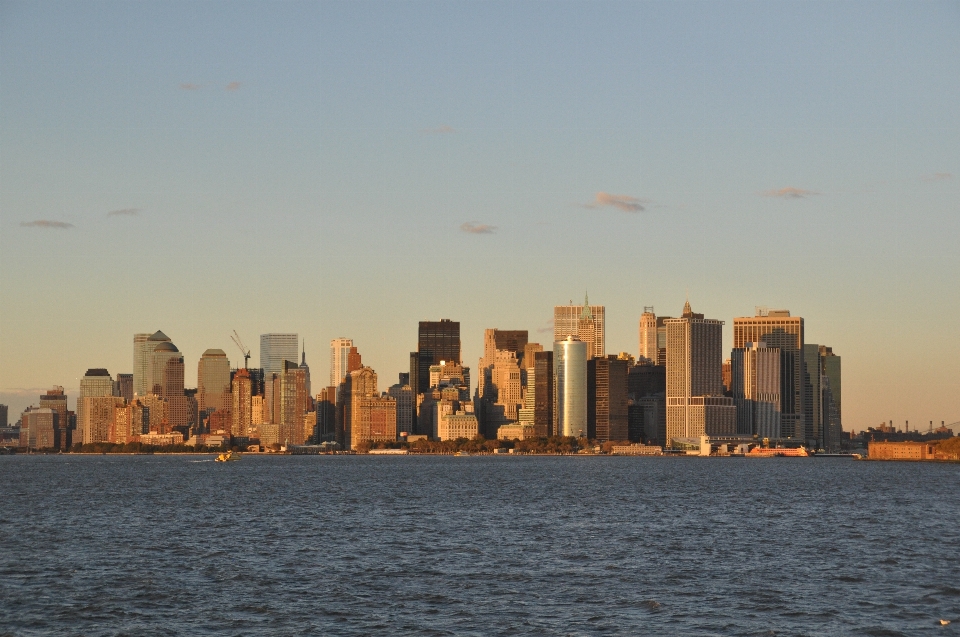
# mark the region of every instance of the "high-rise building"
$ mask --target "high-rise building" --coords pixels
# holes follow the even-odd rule
[[[666,320],[667,337],[666,392],[667,442],[675,438],[697,438],[703,435],[730,435],[736,432],[736,409],[731,398],[723,396],[723,389],[721,373],[722,357],[722,331],[723,321],[703,318],[703,314],[694,314],[688,301],[680,318]]]
[[[150,372],[148,376],[148,392],[160,396],[163,392],[163,377],[169,360],[183,358],[177,347],[168,340],[157,343],[151,354],[150,365]]]
[[[731,388],[737,412],[737,433],[744,435],[755,435],[761,438],[781,439],[781,365],[781,357],[779,348],[771,348],[762,343],[747,343],[745,347],[733,349],[731,360]]]
[[[627,379],[630,402],[628,409],[628,439],[632,441],[665,446],[666,439],[666,366],[651,364],[645,362],[629,368]]]
[[[59,416],[54,410],[44,407],[39,408],[31,407],[22,413],[20,425],[20,446],[32,449],[56,449],[56,432],[59,426],[58,420]]]
[[[329,385],[334,387],[338,386],[349,372],[347,365],[347,356],[354,344],[352,339],[342,337],[331,340],[330,345],[330,376]]]
[[[409,384],[401,384],[399,383],[392,386],[388,389],[388,395],[396,401],[397,423],[398,432],[403,433],[412,433],[412,416],[414,405],[414,398]]]
[[[304,443],[303,428],[303,414],[312,411],[311,398],[309,391],[309,380],[307,370],[291,361],[284,361],[284,370],[280,377],[280,384],[279,437],[280,444],[287,444],[300,445]]]
[[[821,345],[818,347],[821,390],[820,407],[821,414],[820,419],[822,425],[821,430],[823,439],[821,447],[828,450],[835,451],[839,449],[842,435],[841,382],[841,357],[833,352],[832,347]]]
[[[561,342],[570,336],[587,344],[587,354],[589,358],[606,356],[605,349],[605,308],[601,305],[590,305],[587,296],[583,305],[581,305],[554,306],[554,342]]]
[[[337,388],[332,386],[321,389],[316,398],[317,428],[317,443],[336,441],[337,437],[336,410],[336,404]]]
[[[115,382],[116,386],[115,394],[129,401],[133,400],[134,393],[133,384],[133,375],[131,374],[119,373]]]
[[[271,373],[282,374],[284,366],[284,361],[296,361],[299,347],[299,339],[297,333],[272,333],[260,335],[260,366],[264,371],[265,377],[269,377]]]
[[[524,330],[502,330],[494,328],[484,330],[484,353],[479,362],[479,372],[476,396],[478,411],[477,416],[480,433],[490,439],[495,438],[498,428],[505,423],[516,421],[522,396],[523,384],[522,366],[528,343],[528,332]]]
[[[781,437],[806,441],[808,437],[806,429],[807,421],[804,414],[804,361],[803,357],[804,341],[804,322],[802,317],[791,317],[789,310],[769,310],[765,308],[757,308],[756,317],[734,317],[733,332],[733,348],[743,348],[748,343],[765,343],[768,348],[779,348],[781,358],[780,389],[781,401]]]
[[[113,380],[106,369],[98,368],[90,368],[80,380],[80,391],[77,402],[77,430],[73,442],[78,443],[106,442],[108,438],[108,429],[113,407],[115,403],[113,399],[114,385]],[[111,398],[108,401],[98,399]]]
[[[532,388],[534,395],[534,423],[535,431],[541,436],[551,436],[556,435],[554,416],[555,400],[553,360],[553,352],[542,351],[534,354],[534,379]],[[529,382],[527,391],[531,390]]]
[[[659,359],[657,345],[657,318],[654,312],[654,307],[650,306],[646,306],[639,322],[639,359],[653,364],[657,364]]]
[[[184,362],[183,357],[179,355],[167,358],[163,369],[160,396],[166,401],[168,410],[167,417],[171,431],[181,431],[186,439],[189,432],[187,428],[194,423],[189,403],[184,386]]]
[[[166,344],[172,344],[171,339],[160,330],[151,335],[144,341],[135,344],[135,348],[139,344],[140,355],[135,362],[134,377],[134,394],[141,396],[152,393],[159,394],[155,387],[161,383],[162,369],[163,365],[161,364],[158,371],[155,361],[157,347]],[[143,374],[138,374],[138,368],[143,370]],[[173,351],[178,351],[174,346]]]
[[[9,409],[8,405],[0,404],[0,427],[7,428],[9,425]]]
[[[804,375],[804,404],[805,428],[808,439],[817,440],[817,449],[826,449],[825,434],[823,427],[823,388],[821,362],[818,344],[805,343],[803,347]]]
[[[232,383],[232,390],[231,397],[232,401],[231,418],[231,436],[243,438],[249,437],[253,423],[251,385],[249,371],[245,369],[240,369],[234,375]]]
[[[340,420],[343,424],[343,444],[345,448],[356,449],[361,442],[395,441],[397,436],[397,424],[396,401],[391,398],[379,396],[377,389],[377,375],[370,367],[364,367],[353,371],[344,379],[337,397]]]
[[[628,370],[629,362],[611,355],[604,358],[596,358],[587,360],[587,409],[588,437],[603,441],[613,440],[618,441],[628,439]]]
[[[70,422],[69,413],[67,407],[67,397],[62,386],[57,386],[40,396],[39,404],[40,408],[48,408],[57,413],[56,428],[54,435],[54,446],[60,450],[68,450],[72,445],[72,431],[70,427]]]
[[[657,325],[657,358],[655,362],[658,365],[666,367],[667,353],[667,331],[666,322],[674,317],[661,316],[656,317]]]
[[[440,321],[420,321],[418,329],[418,355],[417,359],[418,369],[418,391],[422,393],[429,385],[429,371],[431,366],[440,364],[441,361],[462,364],[461,353],[460,322],[442,318]]]
[[[568,335],[563,341],[554,343],[554,357],[555,419],[554,430],[556,435],[580,437],[586,437],[588,432],[587,411],[587,344]]]
[[[170,340],[159,331],[152,335],[148,333],[142,333],[134,334],[133,353],[133,388],[136,395],[142,396],[149,392],[148,379],[150,371],[151,355],[161,336],[163,339]],[[152,336],[157,336],[158,340],[150,341]]]
[[[197,405],[199,410],[229,410],[233,402],[231,390],[230,363],[225,352],[220,349],[207,349],[200,358],[198,365]]]

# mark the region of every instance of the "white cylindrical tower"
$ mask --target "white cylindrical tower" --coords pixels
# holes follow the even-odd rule
[[[554,370],[555,380],[557,433],[562,436],[585,437],[587,433],[587,344],[569,335],[565,340],[554,342]]]

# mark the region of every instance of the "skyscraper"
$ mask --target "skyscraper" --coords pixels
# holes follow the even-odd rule
[[[231,391],[230,363],[225,352],[220,349],[207,349],[201,357],[198,363],[198,370],[197,401],[199,410],[211,409],[222,410],[229,410],[233,402]]]
[[[141,396],[148,393],[147,386],[147,380],[150,361],[150,356],[152,349],[148,344],[148,340],[152,335],[148,333],[138,333],[134,334],[133,353],[133,389],[135,394]]]
[[[88,369],[80,383],[80,392],[77,403],[77,435],[73,441],[85,444],[99,442],[107,442],[114,408],[119,404],[123,404],[123,399],[113,396],[114,388],[113,380],[106,369],[98,368]]]
[[[554,413],[555,401],[553,359],[553,351],[541,351],[534,354],[534,379],[532,388],[528,385],[528,392],[532,390],[534,394],[534,424],[535,430],[539,436],[551,436],[556,435],[555,430]]]
[[[756,435],[762,438],[777,439],[781,437],[781,384],[780,349],[770,348],[762,343],[747,343],[745,347],[733,349],[731,360],[731,387],[737,412],[737,434]]]
[[[667,443],[674,438],[696,438],[702,435],[730,435],[736,432],[736,411],[731,398],[723,396],[721,368],[722,362],[722,331],[723,321],[703,318],[703,314],[694,314],[688,301],[680,318],[666,320],[667,340],[666,389]]]
[[[148,393],[159,395],[163,395],[163,377],[167,363],[170,359],[182,358],[178,348],[168,340],[156,344],[151,354],[148,381]]]
[[[265,378],[269,378],[272,373],[280,374],[284,371],[284,361],[296,361],[299,347],[299,339],[297,333],[273,333],[260,335],[260,366],[264,371]]]
[[[57,386],[40,396],[39,404],[40,408],[48,408],[57,413],[57,424],[54,437],[55,447],[61,450],[68,450],[72,445],[72,432],[70,428],[70,420],[67,407],[67,397],[62,386]]]
[[[554,343],[554,355],[555,423],[554,429],[558,435],[565,436],[585,437],[588,433],[587,410],[587,344],[568,335],[563,341]]]
[[[587,360],[587,403],[588,437],[602,441],[615,440],[626,440],[628,436],[628,391],[627,378],[629,361],[612,356]]]
[[[832,347],[819,345],[822,393],[821,404],[822,414],[821,418],[824,441],[822,447],[833,451],[839,449],[842,432],[841,377],[841,357],[833,352]]]
[[[804,340],[804,322],[802,317],[791,317],[789,310],[769,310],[765,308],[757,308],[756,317],[734,317],[733,329],[734,333],[733,348],[743,348],[748,343],[766,343],[767,348],[779,348],[781,359],[781,371],[780,375],[781,389],[781,437],[806,440],[806,419],[804,415],[804,362],[803,358]]]
[[[234,374],[232,385],[231,435],[242,438],[249,436],[252,424],[252,405],[251,384],[249,370],[241,369]]]
[[[299,445],[304,443],[303,415],[311,410],[311,397],[309,393],[307,370],[292,361],[284,361],[284,369],[280,376],[279,440],[280,444],[290,444]]]
[[[133,382],[133,374],[118,373],[116,381],[116,394],[129,402],[133,400],[134,393]]]
[[[188,400],[184,390],[184,363],[183,356],[178,355],[167,358],[163,370],[160,396],[166,401],[168,412],[167,416],[170,430],[179,430],[186,438],[189,432],[185,429],[194,422]]]
[[[484,330],[484,353],[479,362],[479,374],[476,394],[477,418],[480,433],[489,439],[495,438],[499,427],[504,424],[517,420],[523,388],[521,366],[528,342],[528,332],[524,330],[502,330],[494,328]]]
[[[588,299],[585,295],[585,303],[580,305],[554,306],[554,342],[563,342],[569,335],[587,344],[588,358],[605,356],[605,308],[601,305],[589,305]]]
[[[652,306],[646,306],[639,322],[639,359],[656,365],[658,361],[657,340],[657,319]]]
[[[143,335],[135,335],[134,389],[135,395],[142,396],[152,393],[158,393],[154,386],[160,382],[159,377],[154,381],[154,353],[158,345],[171,342],[170,338],[161,331],[157,331],[145,339],[136,340]]]
[[[329,385],[335,387],[340,384],[349,371],[347,367],[347,357],[350,349],[354,344],[352,339],[342,337],[331,340],[330,345],[330,380]]]
[[[445,318],[438,321],[420,321],[418,331],[417,388],[422,394],[429,386],[429,371],[431,366],[438,365],[442,361],[462,364],[461,353],[460,323]]]

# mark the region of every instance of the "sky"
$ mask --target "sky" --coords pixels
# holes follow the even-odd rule
[[[607,352],[638,352],[638,319],[645,306],[676,317],[688,297],[694,310],[724,322],[725,351],[731,347],[733,317],[753,315],[755,306],[785,308],[805,319],[806,342],[830,345],[843,359],[843,425],[856,431],[889,420],[915,428],[960,418],[960,2],[755,2],[0,2],[0,401],[10,405],[11,420],[53,384],[75,393],[85,369],[104,366],[113,374],[132,371],[132,334],[162,329],[184,353],[188,387],[196,383],[197,360],[206,348],[223,348],[234,364],[243,358],[228,337],[236,329],[257,359],[260,333],[297,332],[304,340],[315,387],[328,379],[330,339],[349,336],[386,388],[407,368],[420,320],[459,319],[465,363],[476,369],[485,328],[522,329],[549,348],[553,305],[584,299],[606,306]]]

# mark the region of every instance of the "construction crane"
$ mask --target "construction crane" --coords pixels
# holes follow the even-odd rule
[[[230,338],[237,346],[241,351],[244,358],[244,369],[248,368],[248,361],[251,356],[251,353],[249,349],[245,347],[243,343],[235,329]]]

